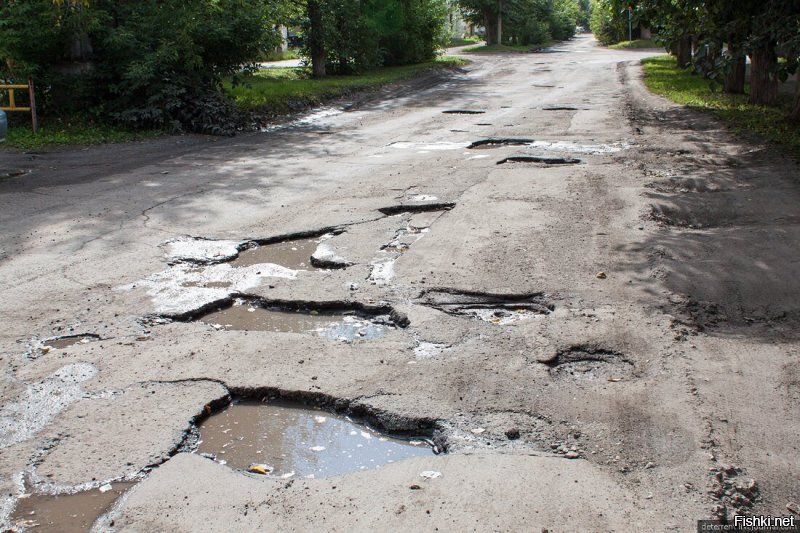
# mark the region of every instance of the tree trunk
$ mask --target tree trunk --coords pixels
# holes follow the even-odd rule
[[[778,81],[775,75],[775,70],[777,66],[777,59],[774,43],[765,43],[753,50],[751,57],[750,93],[749,102],[752,104],[765,105],[774,105],[777,103],[778,87]]]
[[[484,12],[484,18],[485,40],[487,45],[496,43],[495,35],[496,25],[494,24],[494,20],[490,13]]]
[[[321,7],[319,0],[308,0],[307,7],[310,24],[309,44],[312,66],[312,73],[313,77],[317,78],[326,76],[326,61],[325,38],[325,32],[322,5]]]
[[[502,37],[503,27],[502,29],[503,21],[503,16],[502,12],[503,8],[503,4],[502,0],[499,0],[498,5],[497,31],[497,44],[500,45],[502,44]]]
[[[796,123],[800,123],[800,70],[797,74],[797,78],[793,108],[789,116],[789,120]]]
[[[725,77],[723,91],[730,94],[744,94],[746,77],[746,58],[745,54],[732,52],[733,48],[732,43],[728,43],[728,50],[733,56],[731,67]]]
[[[677,66],[680,68],[686,68],[691,64],[692,54],[692,39],[690,34],[683,34],[680,38],[677,44]]]

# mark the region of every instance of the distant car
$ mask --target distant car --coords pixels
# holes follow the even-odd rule
[[[583,26],[576,26],[575,33],[578,34],[584,33],[586,32],[586,28]]]
[[[0,109],[0,142],[4,142],[5,140],[8,125],[6,113]]]

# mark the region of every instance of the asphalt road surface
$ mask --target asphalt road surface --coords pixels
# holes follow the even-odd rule
[[[34,153],[0,152],[0,255],[2,380],[0,395],[0,526],[42,524],[49,494],[100,490],[110,481],[135,481],[113,505],[74,500],[98,530],[140,531],[373,530],[408,531],[690,531],[698,519],[738,513],[790,514],[800,498],[800,214],[798,163],[752,140],[734,137],[716,122],[647,93],[638,61],[653,51],[611,51],[582,36],[541,53],[476,56],[464,70],[406,82],[356,102],[343,102],[264,133],[221,139],[190,136],[113,146]],[[250,474],[227,464],[223,454],[199,455],[196,426],[234,397],[314,405],[371,426],[363,438],[386,434],[415,438],[438,451],[330,477]],[[250,434],[299,457],[314,457],[314,427],[268,435],[254,414]],[[266,255],[231,264],[244,251]]]

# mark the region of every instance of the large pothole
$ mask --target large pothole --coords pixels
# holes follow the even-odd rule
[[[199,427],[200,442],[197,452],[232,468],[269,476],[319,478],[378,468],[387,464],[412,457],[432,455],[435,449],[425,437],[403,438],[383,434],[346,416],[333,413],[317,408],[280,401],[269,402],[239,401],[204,421]]]
[[[101,339],[99,335],[90,333],[80,334],[61,336],[48,339],[42,341],[42,349],[64,349],[79,344],[84,344]]]
[[[14,526],[22,529],[45,533],[60,533],[85,532],[90,530],[97,519],[110,510],[116,500],[135,483],[121,482],[104,485],[98,489],[69,494],[54,495],[44,494],[32,494],[18,499],[16,508],[11,517],[11,521]]]
[[[471,143],[468,147],[468,149],[488,149],[499,148],[505,146],[520,146],[529,145],[535,141],[531,139],[515,138],[491,138],[489,139],[484,139]]]
[[[192,318],[220,329],[242,331],[256,331],[310,333],[334,340],[350,341],[376,338],[393,329],[407,326],[407,319],[397,314],[389,307],[371,307],[355,304],[336,303],[324,304],[281,302],[273,302],[257,299],[238,298]]]
[[[567,157],[535,156],[521,155],[519,156],[513,156],[505,158],[497,162],[498,165],[509,163],[527,163],[551,165],[566,165],[577,164],[581,162],[581,160],[576,158]]]
[[[554,305],[548,301],[543,294],[505,295],[463,291],[447,290],[432,290],[423,294],[422,303],[452,315],[463,316],[474,318],[497,325],[505,325],[536,317],[550,314],[554,309]]]
[[[558,352],[554,359],[546,363],[550,368],[550,375],[556,379],[573,380],[597,380],[620,381],[631,375],[634,368],[633,364],[621,354],[612,350],[587,346],[577,346]]]

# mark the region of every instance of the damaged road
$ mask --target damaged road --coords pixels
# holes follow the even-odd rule
[[[0,281],[5,329],[0,334],[0,529],[57,530],[63,508],[77,508],[75,527],[109,531],[308,529],[630,531],[695,529],[695,520],[744,513],[783,515],[797,509],[800,445],[800,270],[797,162],[730,136],[718,123],[647,94],[637,60],[649,52],[605,50],[583,35],[541,54],[483,56],[437,85],[411,83],[366,103],[324,109],[272,131],[228,139],[173,137],[145,143],[37,153],[0,152],[0,218]]]

